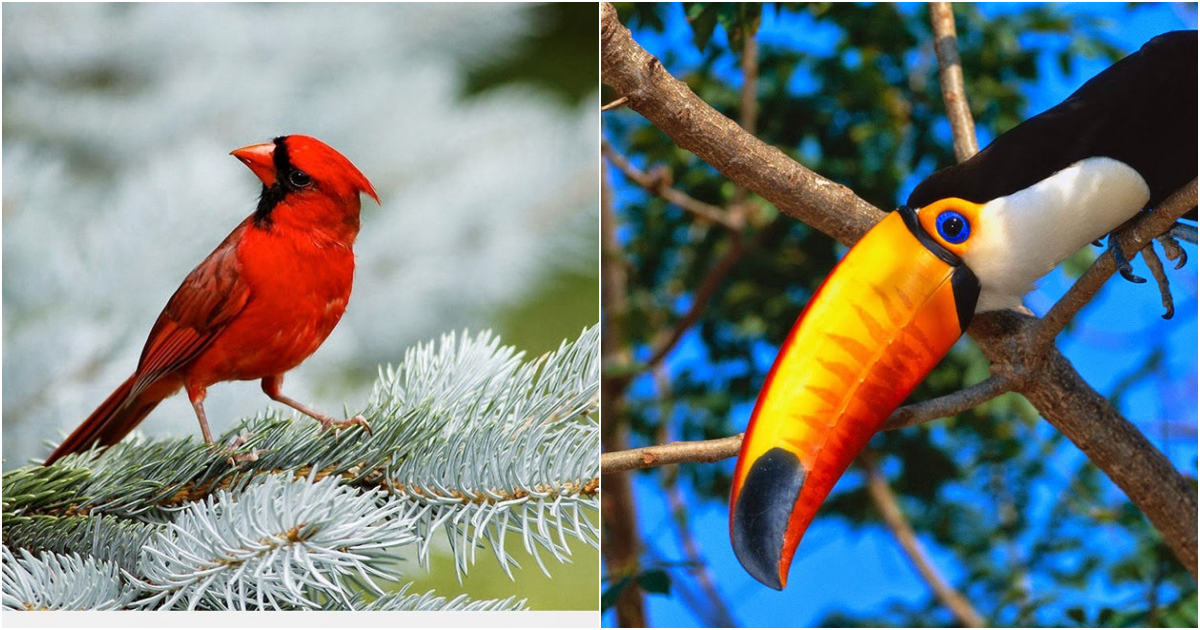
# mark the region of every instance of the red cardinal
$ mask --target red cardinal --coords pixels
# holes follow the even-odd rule
[[[315,138],[293,135],[235,150],[231,153],[248,166],[265,184],[258,207],[184,280],[153,325],[135,372],[92,413],[46,460],[46,466],[66,455],[83,451],[98,443],[105,447],[119,442],[164,399],[184,387],[195,409],[206,444],[213,442],[203,407],[207,386],[221,381],[261,379],[266,395],[320,421],[324,428],[367,424],[360,416],[340,423],[280,393],[284,374],[313,354],[341,319],[351,292],[354,267],[353,242],[359,230],[360,192],[380,202],[371,184],[347,158]]]

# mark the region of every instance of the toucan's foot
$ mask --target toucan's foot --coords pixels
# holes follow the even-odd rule
[[[1116,233],[1109,236],[1107,248],[1112,255],[1118,271],[1128,281],[1140,284],[1146,282],[1146,279],[1134,274],[1130,263],[1121,250],[1116,238]]]
[[[1151,244],[1142,250],[1141,254],[1144,260],[1156,281],[1160,291],[1161,299],[1165,311],[1162,317],[1165,319],[1172,319],[1174,311],[1173,299],[1170,289],[1168,280],[1162,264],[1156,252]]]
[[[1194,244],[1197,244],[1197,226],[1190,225],[1182,222],[1177,222],[1167,234],[1168,236]]]
[[[1183,227],[1192,229],[1192,237],[1194,240],[1195,234],[1195,227],[1180,224],[1176,224],[1175,228],[1165,234],[1155,237],[1163,248],[1164,253],[1168,260],[1175,261],[1175,269],[1180,269],[1187,263],[1187,255],[1185,250],[1180,246],[1175,234],[1176,229]],[[1182,236],[1183,240],[1187,240],[1187,236]]]

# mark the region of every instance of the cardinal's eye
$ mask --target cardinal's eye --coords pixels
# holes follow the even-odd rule
[[[294,186],[298,188],[304,188],[311,185],[312,181],[309,175],[299,170],[293,170],[289,175],[289,182]]]
[[[940,236],[950,243],[955,244],[963,243],[970,236],[970,224],[962,214],[954,211],[945,211],[938,215],[936,219],[936,224],[937,230]]]

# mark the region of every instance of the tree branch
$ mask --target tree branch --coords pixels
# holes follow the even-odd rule
[[[880,428],[881,431],[894,430],[940,418],[951,417],[975,407],[1012,390],[1014,384],[1013,379],[1006,374],[992,376],[974,385],[947,395],[900,407],[893,412]]]
[[[868,447],[858,457],[867,474],[867,488],[874,504],[888,527],[917,571],[930,587],[936,598],[952,612],[965,627],[981,628],[988,626],[981,616],[961,593],[946,582],[932,562],[903,512],[895,495],[877,465],[877,457],[872,449]]]
[[[738,455],[743,434],[723,438],[700,441],[674,442],[666,444],[620,451],[609,451],[601,454],[601,473],[605,474],[689,462],[710,463]]]
[[[616,235],[615,217],[612,208],[611,186],[602,171],[601,189],[602,301],[604,313],[601,341],[602,364],[627,363],[628,357],[623,345],[623,327],[627,311],[625,267],[621,247]],[[627,475],[606,475],[602,472],[601,518],[604,524],[605,543],[600,547],[612,574],[631,576],[638,570],[641,547],[631,484]],[[618,389],[611,378],[602,377],[601,402],[604,418],[601,434],[602,447],[606,450],[622,450],[627,442],[627,424],[623,421],[624,411]],[[635,583],[624,590],[615,605],[618,624],[623,627],[646,627],[643,594]]]
[[[963,72],[958,51],[954,17],[950,2],[930,2],[929,7],[932,26],[935,41],[934,46],[938,60],[939,78],[943,99],[953,134],[956,159],[961,163],[979,151],[973,120],[965,93]]]
[[[678,468],[668,468],[663,475],[663,485],[671,511],[673,523],[689,565],[689,569],[704,595],[703,604],[694,606],[695,613],[710,627],[729,628],[737,625],[724,598],[718,590],[710,568],[691,529],[687,503],[678,486]],[[654,379],[658,388],[659,404],[662,410],[656,440],[660,442],[668,442],[669,434],[672,391],[670,376],[660,367],[654,370]]]
[[[627,100],[625,97],[620,97],[611,102],[606,104],[601,107],[601,113],[619,108],[623,106]]]
[[[650,193],[660,197],[664,200],[704,220],[718,224],[732,232],[741,230],[741,224],[733,219],[723,208],[700,201],[672,187],[669,180],[669,173],[665,170],[656,170],[654,174],[647,173],[638,169],[626,158],[617,151],[607,140],[602,138],[601,147],[603,155],[630,180]]]

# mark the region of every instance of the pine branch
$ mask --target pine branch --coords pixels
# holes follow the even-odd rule
[[[26,581],[71,567],[96,573],[118,566],[136,597],[118,604],[154,608],[275,609],[355,608],[358,588],[383,595],[374,578],[398,579],[389,567],[397,549],[410,548],[425,565],[436,533],[445,530],[460,574],[467,572],[485,541],[509,576],[514,561],[503,544],[508,533],[521,536],[525,549],[548,575],[545,552],[559,562],[569,561],[569,538],[598,547],[598,526],[593,522],[598,508],[598,326],[531,363],[487,332],[473,337],[452,335],[408,351],[401,366],[384,368],[364,415],[375,429],[372,435],[353,428],[334,437],[311,422],[268,415],[244,421],[211,447],[188,439],[131,439],[106,450],[70,456],[49,467],[25,467],[4,475],[4,545],[80,561],[41,569]],[[258,453],[254,461],[231,463],[231,450]],[[523,604],[505,599],[496,605],[506,609]],[[456,598],[442,603],[453,608],[468,605]],[[406,605],[398,600],[384,600],[379,606]],[[102,587],[90,601],[104,602]]]
[[[113,563],[74,554],[67,556],[46,552],[36,556],[22,549],[19,558],[5,545],[2,550],[3,566],[3,610],[115,610],[127,607],[136,593],[127,589],[118,567]]]

